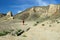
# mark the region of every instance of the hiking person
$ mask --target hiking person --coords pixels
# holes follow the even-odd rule
[[[22,23],[23,21],[23,26],[25,22],[23,19]]]

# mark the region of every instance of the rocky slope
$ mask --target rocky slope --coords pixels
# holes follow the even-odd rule
[[[22,18],[26,20],[35,20],[40,18],[38,17],[43,18],[44,18],[48,16],[49,17],[50,16],[57,15],[55,16],[60,15],[60,5],[57,5],[51,4],[47,6],[38,6],[30,8],[25,10],[19,14],[15,15],[14,18],[22,19]],[[26,15],[26,16],[25,17],[25,15]]]

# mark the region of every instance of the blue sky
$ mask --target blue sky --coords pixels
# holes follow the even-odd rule
[[[46,6],[50,4],[60,4],[60,0],[0,0],[0,12],[3,13],[7,13],[8,11],[12,11],[13,15],[17,14],[17,13],[22,11],[26,9],[27,8],[34,6]]]

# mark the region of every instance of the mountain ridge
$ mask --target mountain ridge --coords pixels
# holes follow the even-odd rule
[[[21,19],[21,18],[18,17],[23,17],[24,18],[25,16],[23,17],[23,15],[27,14],[28,12],[29,16],[26,19],[28,20],[37,20],[33,18],[33,15],[35,15],[35,18],[37,18],[37,14],[39,17],[44,17],[44,16],[51,16],[51,15],[55,15],[55,13],[58,13],[59,14],[59,11],[56,10],[60,10],[60,5],[51,4],[47,6],[35,6],[35,7],[32,7],[25,10],[20,13],[14,16],[14,18]],[[56,11],[57,11],[57,12]],[[31,15],[32,15],[32,16]],[[31,17],[30,17],[31,16]]]

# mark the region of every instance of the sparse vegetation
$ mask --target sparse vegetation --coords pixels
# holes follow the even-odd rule
[[[19,29],[16,33],[17,34],[23,30]]]
[[[51,25],[48,26],[51,27]]]
[[[42,26],[45,26],[45,24],[42,24]]]
[[[30,27],[29,27],[26,31],[30,30]]]
[[[60,23],[57,19],[56,21],[58,23]]]
[[[12,34],[12,35],[16,36],[14,35],[16,34],[18,36],[20,36],[23,32],[24,34],[24,31],[20,29],[21,30],[16,31],[15,33],[15,34]]]
[[[23,35],[23,37],[28,37],[25,35]]]
[[[40,22],[37,21],[36,23],[38,24]]]
[[[60,23],[60,22],[56,22],[59,23]]]
[[[0,36],[3,36],[8,34],[9,33],[11,32],[9,31],[2,31],[4,32],[0,32]]]
[[[11,30],[7,31],[9,30],[5,30],[1,32],[0,31],[0,36],[3,36],[8,34],[12,32],[14,30]]]
[[[18,30],[18,32],[22,31],[20,30],[22,29]]]
[[[34,24],[35,27],[37,24]]]
[[[38,21],[33,25],[36,26],[39,22]]]
[[[10,31],[2,31],[6,34],[11,33]]]
[[[3,32],[0,32],[0,36],[3,36],[7,34]]]

